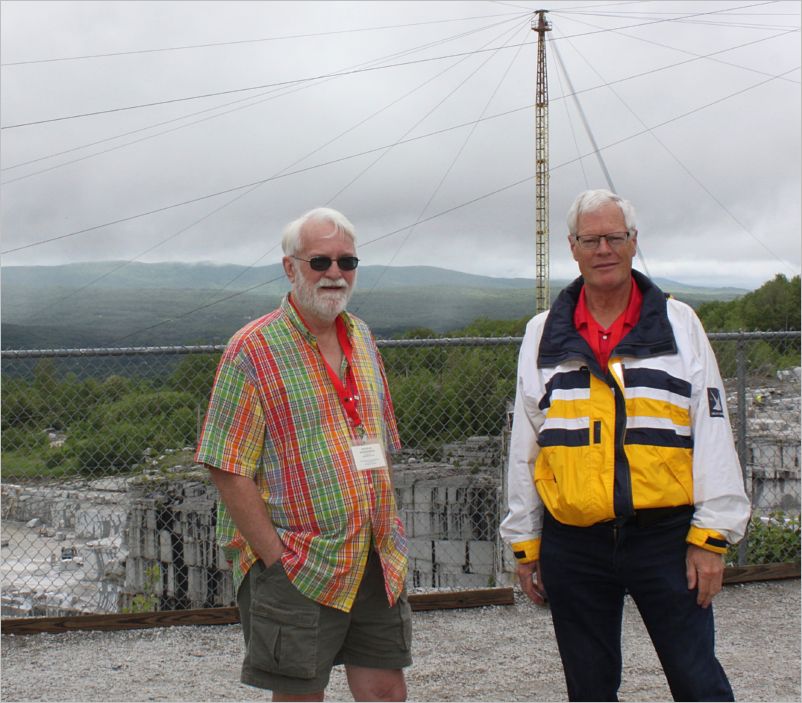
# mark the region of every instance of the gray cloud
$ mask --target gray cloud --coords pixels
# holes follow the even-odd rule
[[[529,45],[353,74],[334,79],[3,130],[3,250],[137,214],[323,162],[342,161],[263,184],[250,193],[238,192],[6,255],[3,265],[52,263],[95,259],[198,260],[271,263],[278,260],[277,236],[283,224],[314,205],[328,203],[343,210],[359,228],[362,258],[372,264],[430,264],[487,275],[534,276],[534,183],[530,180],[534,172],[534,112],[525,110],[356,158],[347,156],[532,104],[535,79],[534,37],[525,14],[506,4],[470,2],[204,2],[49,3],[3,2],[2,63],[223,42],[222,46],[2,67],[2,125],[330,74],[386,56],[382,63],[402,63],[525,42]],[[794,276],[800,268],[800,32],[780,34],[799,25],[799,4],[786,2],[737,10],[744,3],[658,2],[617,6],[564,2],[553,4],[551,38],[556,42],[619,193],[634,201],[639,214],[640,240],[649,273],[692,283],[758,285],[778,272]],[[550,56],[551,272],[558,279],[575,272],[565,241],[564,213],[579,190],[606,185],[586,134],[552,51]],[[611,28],[715,10],[713,15],[595,34],[593,25]],[[143,141],[14,182],[15,178],[135,140]],[[13,169],[18,163],[106,139],[102,144]],[[493,24],[498,26],[446,43],[442,39]],[[662,70],[666,66],[741,45],[737,49]],[[412,26],[354,32],[345,30],[403,24]],[[192,117],[183,116],[236,101],[228,107]],[[243,40],[295,35],[293,39],[247,42]],[[437,42],[423,51],[400,55],[414,47]]]

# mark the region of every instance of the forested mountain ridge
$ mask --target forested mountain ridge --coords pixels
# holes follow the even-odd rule
[[[224,343],[241,325],[273,309],[289,288],[280,265],[253,267],[204,263],[158,263],[94,262],[58,266],[2,267],[2,348],[8,349]],[[440,334],[459,329],[478,319],[519,320],[534,314],[534,281],[523,278],[494,278],[427,266],[405,267],[360,266],[357,288],[349,309],[369,323],[377,337],[391,337],[415,328],[425,328]],[[732,300],[748,292],[742,289],[691,287],[672,281],[656,279],[663,289],[696,307],[704,302]],[[554,298],[567,281],[551,281],[551,291]]]

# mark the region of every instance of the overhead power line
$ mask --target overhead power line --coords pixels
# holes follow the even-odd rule
[[[526,177],[421,219],[414,223],[409,224],[360,243],[362,248],[406,231],[411,227],[426,223],[504,192],[525,184],[531,184],[533,173]],[[731,98],[766,84],[774,79],[767,79],[751,86],[679,115],[603,146],[599,150],[606,150],[615,147],[632,139],[648,134],[654,130]],[[187,317],[199,311],[282,279],[284,277],[278,277],[267,281],[263,282],[241,291],[235,292],[216,301],[204,304],[182,314],[128,334],[114,341],[119,342],[168,323]],[[594,155],[592,150],[548,169],[552,172]],[[785,262],[790,268],[795,268],[791,263]]]
[[[101,224],[64,234],[40,240],[21,246],[0,251],[0,254],[7,254],[27,249],[109,227],[199,202],[205,200],[250,188],[275,180],[301,174],[305,172],[357,158],[388,149],[394,146],[423,139],[458,128],[453,126],[423,135],[409,138],[393,144],[385,145],[335,159],[290,171],[285,171],[275,175],[194,198],[154,209]],[[524,110],[531,106],[511,110],[500,114],[510,114]],[[474,122],[469,122],[459,126],[470,126]]]
[[[63,166],[75,163],[182,129],[272,100],[319,85],[334,78],[327,78],[316,83],[312,82],[281,91],[280,89],[270,90],[255,96],[246,97],[136,129],[55,153],[17,163],[0,169],[6,171],[87,148],[177,122],[199,115],[220,110],[217,114],[211,115],[121,144],[70,160],[14,178],[7,179],[3,184],[11,183],[54,170]],[[486,31],[519,20],[515,19],[498,22],[438,39],[407,49],[347,67],[343,70],[367,66],[418,52]],[[239,105],[229,110],[223,109],[233,105]],[[245,105],[239,103],[255,101]]]
[[[356,154],[286,173],[281,176],[271,177],[151,210],[61,235],[40,240],[24,245],[1,251],[0,254],[8,254],[79,235],[166,211],[239,190],[264,182],[293,175],[317,168],[378,151],[387,148],[387,145]],[[800,69],[799,65],[780,74],[758,82],[698,107],[694,108],[648,128],[601,147],[602,150],[614,147],[632,139],[701,111],[715,105],[748,92]],[[424,222],[496,194],[530,180],[531,176],[526,179],[518,181],[421,221]],[[443,130],[407,140],[412,142],[453,128]],[[573,163],[580,158],[586,158],[595,152],[591,152],[566,162],[562,166]],[[395,233],[395,231],[364,243],[372,242]],[[524,108],[520,108],[509,112],[516,112]],[[471,125],[473,121],[465,124]],[[409,225],[401,229],[407,229]]]
[[[177,316],[168,319],[147,327],[128,334],[123,337],[114,340],[115,343],[119,342],[142,333],[171,322],[187,317],[199,311],[239,296],[245,293],[250,292],[258,288],[283,279],[283,275],[255,285],[244,290],[235,292],[222,298],[206,303],[205,303]],[[421,222],[426,221],[422,219],[423,214],[430,204],[442,185],[462,151],[468,139],[470,139],[472,132],[471,132],[463,143],[463,147],[459,151],[456,157],[453,159],[451,164],[442,178],[438,186],[430,197],[429,200],[414,224],[403,229],[407,230],[407,235],[399,248],[406,242],[415,226]],[[417,122],[405,132],[408,134],[424,120],[435,108],[434,108],[428,112],[426,116]],[[475,71],[459,85],[462,85],[476,73]],[[480,119],[473,121],[473,127],[475,128],[481,120]],[[486,109],[498,88],[493,94],[484,109]],[[372,243],[375,239],[363,243],[363,246]],[[505,78],[512,63],[511,62],[504,74]],[[368,294],[374,290],[376,284],[374,282],[374,286],[368,291]],[[343,192],[347,186],[340,190],[337,195]],[[439,106],[447,98],[445,98],[437,104]],[[237,275],[232,281],[239,277],[244,271]],[[386,148],[391,149],[396,145],[392,145]],[[486,59],[485,63],[487,63],[491,58]],[[251,269],[250,265],[246,270]],[[396,142],[397,145],[400,142]],[[365,171],[361,172],[364,174]],[[378,277],[380,278],[382,274]],[[456,91],[452,91],[452,93]]]
[[[59,299],[56,305],[62,305],[85,290],[137,260],[142,256],[151,252],[202,222],[250,194],[265,183],[259,182],[240,192],[225,202],[179,230],[162,239],[156,244],[147,248],[134,257],[120,263],[113,269],[93,279],[74,291]],[[465,61],[468,57],[460,59],[411,90],[372,113],[347,129],[275,173],[273,177],[280,177],[286,172],[354,130],[443,75]],[[261,255],[249,266],[236,275],[222,286],[224,290],[274,249],[275,245]],[[35,318],[40,313],[52,310],[52,305],[33,312],[31,316]],[[424,120],[421,120],[406,132],[405,137]],[[353,180],[337,193],[336,197],[354,182]],[[495,42],[501,35],[490,38],[487,43]],[[373,164],[370,164],[360,175],[364,174]],[[387,150],[392,149],[394,145],[390,145]],[[486,58],[485,63],[491,59]],[[508,21],[500,24],[508,24]]]
[[[681,24],[688,24],[704,26],[716,26],[733,28],[754,29],[788,29],[787,24],[783,25],[776,23],[769,24],[765,23],[738,21],[718,21],[692,18],[688,19],[683,19],[675,20]],[[564,18],[574,18],[578,16],[600,17],[620,19],[639,19],[643,17],[638,13],[617,14],[597,13],[578,13],[558,10],[552,12],[556,16],[560,16]],[[761,13],[760,15],[753,14],[747,15],[757,19],[765,16]]]
[[[498,50],[499,47],[476,50],[441,56],[383,65],[322,74],[316,76],[232,89],[189,96],[101,110],[2,126],[0,129],[12,129],[61,121],[88,117],[149,107],[159,106],[188,101],[238,93],[262,89],[286,86],[329,78],[340,77],[381,70],[402,67],[439,60],[462,57],[484,52]]]
[[[695,57],[689,60],[669,65],[663,68],[671,68],[695,61],[702,58],[709,59],[718,63],[751,72],[767,76],[775,76],[772,73],[741,64],[716,58],[715,56],[785,36],[789,34],[801,32],[799,28],[785,28],[779,33],[742,43],[735,46],[729,47],[706,54],[700,54],[665,43],[616,30],[609,30],[624,37],[652,45],[657,46]],[[567,21],[598,28],[598,25],[571,17]],[[792,78],[785,77],[784,79],[790,82],[799,83],[799,81]],[[570,45],[570,37],[556,37],[560,39],[566,39]]]
[[[767,76],[778,77],[774,74],[712,57],[783,36],[788,33],[800,31],[795,29],[774,35],[732,46],[702,55],[659,42],[644,39],[633,35],[621,33],[623,36],[693,56],[694,58],[685,60],[628,76],[603,84],[586,88],[562,96],[567,97],[599,89],[681,66],[703,59],[710,59],[726,65]],[[7,185],[105,154],[215,118],[243,108],[234,108],[227,111],[149,135],[90,154],[65,161],[55,165],[2,181],[2,185]],[[177,118],[146,127],[51,155],[12,165],[0,170],[9,170],[91,146],[138,133],[153,127],[162,126],[189,117],[231,105],[246,99],[242,99],[226,105],[206,109],[181,118]],[[520,108],[490,116],[484,119],[496,119],[521,110],[530,109],[532,104]],[[800,80],[784,75],[780,79],[798,84]],[[448,129],[458,129],[465,126],[463,122]],[[592,24],[571,18],[572,21],[592,26]],[[283,97],[285,93],[267,99]]]
[[[781,262],[788,263],[759,238],[718,198],[711,191],[664,142],[653,129],[649,128],[637,112],[619,94],[611,84],[609,88],[615,97],[632,116],[648,131],[650,135],[689,177],[745,232],[751,237],[776,259]],[[570,41],[569,46],[574,49],[586,64],[601,80],[605,80],[592,61],[588,60]],[[611,191],[618,192],[614,185],[601,155],[601,150],[595,150]],[[575,96],[577,108],[582,117],[592,144],[597,145],[586,120],[580,102]],[[637,244],[637,252],[646,273],[650,275],[640,247]],[[555,46],[555,52],[562,67],[565,72],[561,57]],[[570,81],[566,72],[566,78]]]
[[[272,36],[259,38],[174,46],[101,53],[73,56],[25,60],[1,63],[3,67],[82,60],[185,50],[214,47],[239,45],[309,38],[317,38],[327,36],[413,27],[420,26],[483,19],[487,19],[502,16],[522,15],[519,11],[485,15],[390,25],[386,25],[311,33]]]
[[[520,52],[520,48],[511,59],[481,111],[479,117],[474,122],[470,130],[467,134],[424,205],[414,223],[408,229],[406,234],[387,263],[383,267],[381,272],[376,278],[368,293],[372,293],[389,267],[409,240],[413,233],[418,223],[427,211],[447,180],[479,125],[484,115],[487,111],[509,73]],[[411,132],[418,125],[413,125],[407,133]],[[524,31],[530,31],[529,26]]]
[[[311,81],[330,77],[351,75],[393,68],[403,67],[433,61],[498,50],[499,46],[484,49],[426,58],[374,67],[360,68],[346,71],[327,73],[316,76],[212,92],[120,107],[24,122],[4,126],[0,129],[13,129],[62,121],[157,106],[238,93]],[[562,38],[572,38],[668,22],[676,22],[682,19],[718,14],[723,10],[716,10],[669,18],[665,18],[619,27],[591,31],[567,36]],[[759,6],[771,3],[761,2],[743,7]],[[504,49],[518,48],[518,44],[504,46]],[[528,44],[533,42],[523,42]]]

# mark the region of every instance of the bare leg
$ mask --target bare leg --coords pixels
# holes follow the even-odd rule
[[[355,701],[406,701],[407,692],[404,675],[402,669],[378,669],[346,665],[346,673],[349,686]]]

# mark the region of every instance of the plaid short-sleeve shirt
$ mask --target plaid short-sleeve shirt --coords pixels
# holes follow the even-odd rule
[[[281,562],[291,581],[304,595],[320,603],[348,612],[353,604],[372,543],[380,554],[389,604],[393,604],[403,588],[407,570],[407,541],[397,511],[391,479],[386,470],[357,471],[350,448],[354,433],[325,367],[316,341],[285,296],[280,308],[248,324],[234,335],[220,361],[195,458],[197,462],[254,479],[259,488],[284,548]],[[394,412],[380,355],[366,323],[346,313],[341,313],[353,348],[352,369],[359,395],[358,410],[367,435],[381,439],[388,451],[400,447]],[[232,560],[236,589],[256,558],[220,500],[218,505],[217,540]]]

